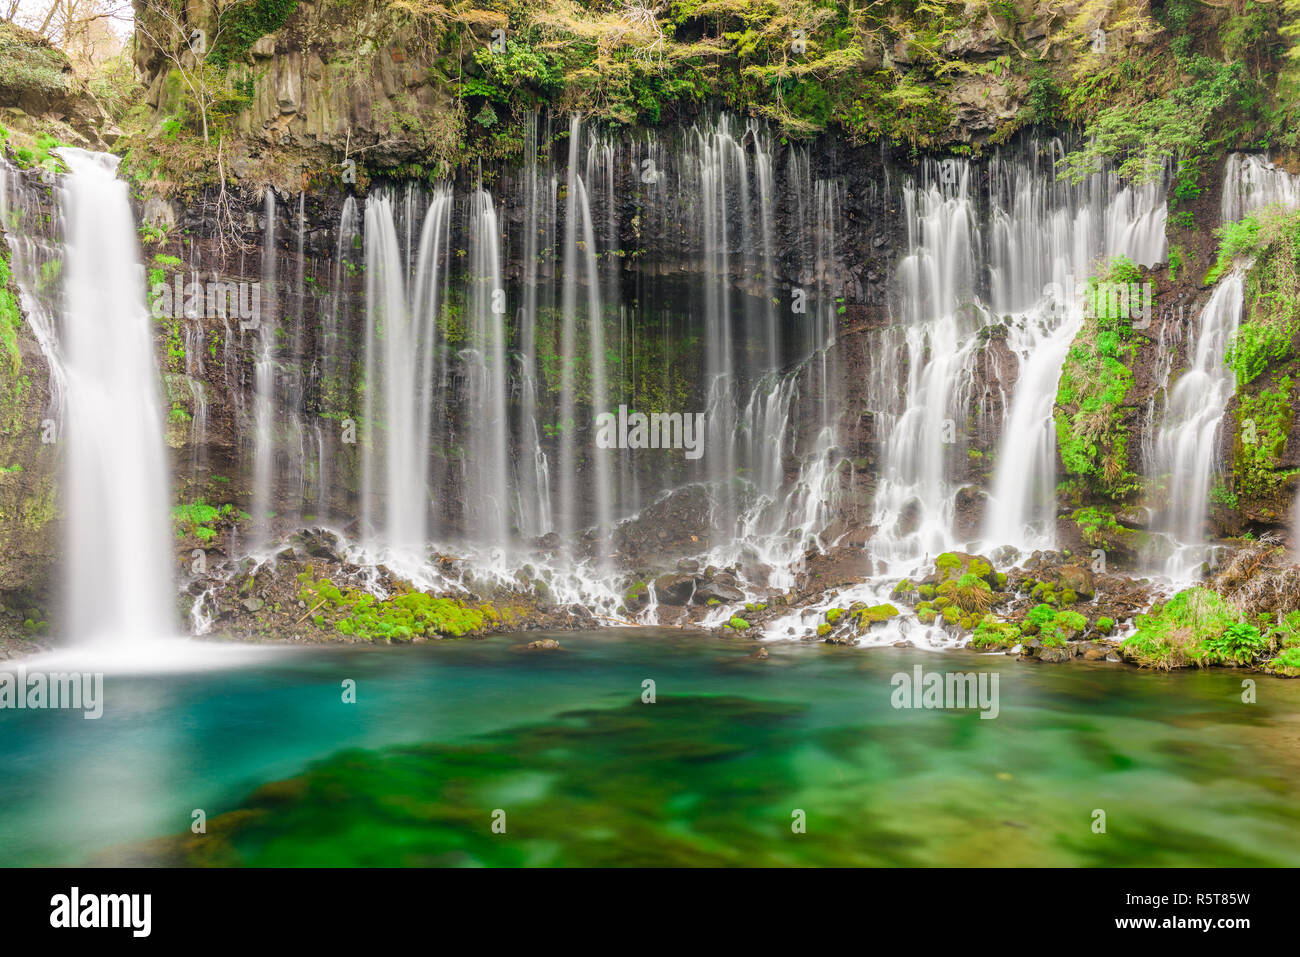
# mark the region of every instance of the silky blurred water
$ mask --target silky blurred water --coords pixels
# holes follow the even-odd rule
[[[521,636],[396,648],[293,648],[228,669],[106,676],[104,716],[85,721],[78,712],[0,710],[0,865],[103,863],[318,865],[842,864],[847,865],[1300,865],[1300,811],[1293,799],[1300,781],[1300,683],[1255,675],[1257,703],[1242,702],[1242,674],[1224,669],[1162,675],[1099,662],[1052,666],[966,653],[770,642],[768,661],[749,659],[753,645],[652,629],[557,635],[563,651],[526,651]],[[1000,714],[990,721],[974,710],[894,709],[890,678],[919,664],[926,670],[997,673]],[[208,816],[207,834],[189,832],[195,808]],[[343,703],[344,680],[356,681],[356,703]],[[505,812],[506,833],[492,832],[494,811]],[[655,704],[642,703],[645,680],[654,681]],[[1097,810],[1105,812],[1105,833],[1093,832]],[[806,831],[791,830],[801,811]]]

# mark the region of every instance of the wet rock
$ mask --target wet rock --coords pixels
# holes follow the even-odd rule
[[[1067,588],[1073,591],[1080,597],[1092,597],[1095,592],[1095,587],[1093,575],[1089,569],[1076,565],[1066,565],[1059,568],[1057,579],[1062,588]]]
[[[764,647],[760,647],[749,655],[750,658],[758,660],[766,660],[769,656],[768,650]]]
[[[732,585],[719,581],[713,581],[701,585],[695,590],[694,601],[698,604],[707,604],[711,598],[720,602],[729,603],[739,602],[744,599],[744,593]]]
[[[549,638],[531,641],[527,645],[527,649],[540,650],[559,650],[561,647],[558,641],[554,639]]]
[[[337,537],[324,529],[313,529],[302,533],[301,541],[308,556],[342,564],[343,558],[339,549]]]
[[[1077,642],[1077,653],[1085,660],[1106,660],[1110,655],[1112,646],[1104,642],[1094,641]]]
[[[658,577],[654,583],[656,595],[661,602],[672,605],[686,605],[691,599],[695,591],[695,579],[693,575],[685,574],[666,574]]]
[[[248,611],[254,613],[260,611],[264,607],[265,603],[262,599],[254,596],[244,599],[242,603],[244,608]]]
[[[1019,660],[1031,659],[1051,663],[1062,663],[1070,661],[1074,656],[1073,650],[1067,645],[1049,645],[1037,638],[1032,638],[1025,641],[1022,645],[1022,653]]]

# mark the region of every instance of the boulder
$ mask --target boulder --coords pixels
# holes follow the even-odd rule
[[[687,574],[675,574],[669,573],[656,578],[654,584],[657,600],[662,603],[673,605],[685,605],[690,601],[695,591],[695,579],[693,575]]]
[[[744,593],[735,587],[720,581],[712,581],[700,585],[695,591],[694,602],[698,604],[707,604],[711,598],[724,603],[732,603],[744,600]]]

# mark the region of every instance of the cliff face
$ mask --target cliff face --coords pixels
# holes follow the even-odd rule
[[[56,514],[57,428],[52,419],[50,368],[25,314],[39,314],[46,304],[22,295],[14,271],[24,272],[29,252],[34,254],[40,241],[12,233],[36,226],[42,207],[15,201],[25,192],[9,180],[10,174],[0,169],[0,206],[6,222],[0,229],[0,392],[0,553],[0,622],[29,636],[43,629],[58,551]],[[5,239],[12,239],[20,253],[15,256]],[[48,197],[49,187],[38,188]]]
[[[978,219],[975,258],[983,271],[998,222],[991,209],[1001,158],[1045,164],[1083,141],[1069,128],[1064,87],[1096,68],[1098,100],[1113,94],[1126,56],[1169,57],[1169,34],[1145,30],[1148,6],[969,5],[959,26],[949,4],[927,33],[923,13],[899,5],[888,23],[810,13],[805,62],[789,56],[795,21],[765,14],[746,45],[730,37],[745,4],[676,4],[656,21],[592,7],[447,9],[364,0],[246,3],[255,20],[229,22],[229,8],[194,0],[174,19],[141,0],[135,56],[146,92],[119,149],[137,201],[148,284],[257,283],[276,330],[270,355],[236,317],[181,310],[159,316],[156,329],[176,501],[253,507],[259,387],[270,404],[270,508],[282,525],[356,517],[364,479],[360,449],[342,436],[366,411],[367,203],[390,196],[399,248],[410,260],[438,183],[452,182],[450,297],[439,319],[447,403],[439,407],[436,503],[444,530],[462,534],[473,521],[460,506],[480,492],[461,466],[479,413],[467,396],[472,201],[481,186],[491,191],[509,328],[517,333],[521,306],[538,290],[540,445],[556,462],[565,426],[554,398],[563,264],[556,251],[569,222],[570,114],[581,112],[579,165],[588,184],[601,294],[623,339],[609,361],[631,397],[703,409],[708,399],[702,344],[710,295],[726,297],[742,332],[773,303],[780,372],[795,374],[819,321],[835,334],[823,372],[800,381],[789,421],[798,438],[779,465],[788,484],[828,415],[842,453],[833,537],[860,544],[880,532],[871,524],[900,393],[937,346],[907,352],[898,341],[908,313],[898,270],[912,240],[904,184],[947,176],[935,156],[969,169],[971,215]],[[1059,400],[1058,540],[1070,549],[1107,548],[1121,565],[1135,563],[1168,489],[1136,482],[1169,382],[1188,366],[1196,321],[1209,297],[1225,150],[1249,140],[1240,134],[1205,149],[1195,172],[1166,162],[1170,265],[1139,273],[1158,303],[1153,322],[1125,339],[1126,390],[1086,426],[1099,451],[1072,456],[1070,420],[1081,408]],[[55,551],[54,457],[35,428],[51,407],[49,372],[29,325],[9,318],[15,341],[4,373],[0,467],[0,593],[16,595],[47,585]],[[1207,530],[1216,536],[1287,528],[1298,452],[1289,439],[1294,381],[1287,351],[1234,397],[1216,457],[1226,474]],[[1027,354],[1016,349],[1003,316],[980,327],[952,416],[957,452],[947,451],[956,537],[973,540],[983,525],[1009,410]],[[657,509],[624,537],[629,568],[703,545],[709,508],[687,501],[678,509]],[[9,98],[27,123],[71,129],[64,70],[37,49],[49,75]],[[721,129],[737,149],[715,167],[727,195],[713,209],[733,231],[706,249],[699,173]],[[55,240],[32,224],[56,214],[37,156],[18,191],[25,218],[0,224],[15,239]],[[648,504],[661,488],[697,477],[687,466],[630,461],[621,482]],[[756,268],[758,221],[738,229],[769,187],[771,267]],[[1250,308],[1264,326],[1284,268],[1254,290]],[[734,371],[748,386],[758,377],[753,342],[740,345]],[[579,462],[579,499],[593,498],[599,476]],[[790,311],[797,291],[813,294],[818,320]],[[644,178],[646,160],[671,174],[663,188]],[[180,42],[202,29],[205,61]],[[46,248],[28,279],[35,284],[53,256]],[[762,154],[771,180],[765,188],[751,163]],[[512,371],[511,416],[524,399]],[[982,278],[970,298],[992,301]],[[1247,420],[1269,440],[1252,446]],[[493,49],[494,30],[506,30],[507,47]],[[510,457],[528,457],[514,433]],[[214,545],[238,553],[240,538]]]
[[[259,185],[270,181],[283,189],[341,175],[340,163],[355,161],[361,173],[405,168],[411,176],[440,175],[520,156],[528,116],[539,108],[627,125],[651,127],[690,120],[705,106],[765,117],[793,138],[807,140],[834,128],[855,144],[882,143],[891,149],[979,151],[1032,124],[1084,121],[1104,106],[1156,96],[1180,75],[1168,52],[1175,35],[1146,0],[1100,3],[1095,0],[872,4],[862,8],[725,0],[631,3],[623,7],[581,2],[550,4],[482,2],[454,6],[374,0],[256,0],[234,5],[192,0],[178,10],[157,0],[135,0],[138,28],[135,51],[153,129],[170,124],[224,142],[228,175]],[[180,161],[169,172],[173,189],[200,172]],[[1128,59],[1149,61],[1140,78]],[[1179,24],[1207,15],[1189,9]]]

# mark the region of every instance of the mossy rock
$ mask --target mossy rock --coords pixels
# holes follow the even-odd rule
[[[980,556],[957,552],[944,552],[935,560],[935,571],[931,580],[937,585],[950,580],[957,580],[967,575],[973,575],[987,583],[991,588],[998,586],[997,574],[989,560]]]
[[[1019,627],[1013,623],[1001,621],[995,615],[987,614],[976,624],[972,638],[972,646],[979,650],[1012,649],[1021,642],[1021,632]]]
[[[854,611],[854,618],[859,628],[869,628],[873,625],[883,622],[900,615],[899,610],[893,605],[888,603],[872,606],[864,606]]]

